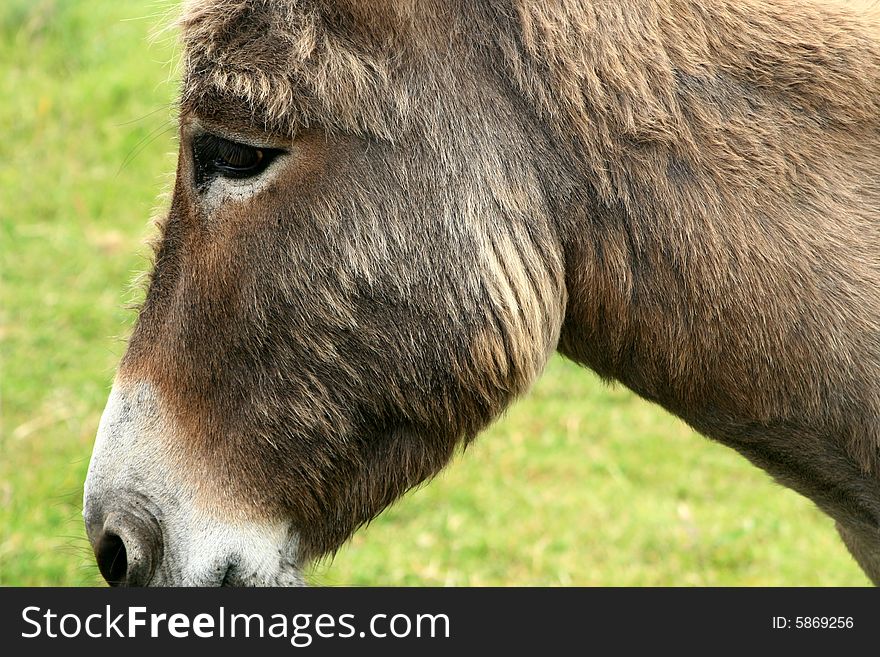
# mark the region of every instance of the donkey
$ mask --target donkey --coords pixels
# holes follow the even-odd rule
[[[180,22],[184,52],[178,168],[170,207],[161,227],[148,291],[101,420],[84,491],[84,520],[101,572],[112,585],[295,585],[309,561],[332,552],[403,493],[432,476],[533,383],[554,350],[676,414],[701,433],[736,450],[833,517],[851,554],[875,583],[880,583],[880,11],[877,3],[840,0],[203,0],[186,4]]]

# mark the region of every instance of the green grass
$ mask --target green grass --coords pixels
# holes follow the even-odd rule
[[[131,279],[149,265],[144,244],[153,231],[149,218],[175,164],[173,36],[152,43],[147,36],[160,24],[167,4],[127,1],[5,0],[0,6],[0,80],[2,267],[0,334],[2,338],[2,431],[0,435],[0,585],[78,585],[99,583],[79,518],[81,493],[93,436],[134,314],[125,309]],[[589,372],[556,358],[534,390],[436,480],[405,498],[352,540],[330,564],[321,564],[310,577],[314,583],[372,585],[863,585],[867,582],[838,539],[830,521],[805,500],[775,484],[735,454],[696,435],[681,423],[622,389],[605,387]]]

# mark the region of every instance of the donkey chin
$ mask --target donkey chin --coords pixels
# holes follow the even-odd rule
[[[174,430],[160,410],[155,393],[149,384],[140,382],[128,390],[116,383],[101,420],[84,490],[84,516],[87,532],[102,575],[113,586],[304,586],[297,560],[298,539],[288,522],[229,519],[199,503],[197,491],[176,475],[161,438]]]

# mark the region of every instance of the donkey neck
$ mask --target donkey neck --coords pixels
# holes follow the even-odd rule
[[[793,353],[780,336],[798,331],[798,321],[811,318],[809,304],[821,299],[821,277],[833,278],[843,293],[857,293],[857,276],[835,268],[842,239],[827,236],[844,234],[849,255],[876,268],[858,275],[876,278],[878,226],[865,208],[878,207],[877,190],[867,199],[863,179],[880,164],[875,146],[880,124],[880,13],[876,8],[858,13],[852,3],[721,0],[710,3],[632,0],[627,3],[597,1],[536,5],[524,10],[522,55],[514,68],[520,85],[538,107],[569,176],[547,176],[568,182],[548,191],[555,205],[566,261],[569,304],[560,342],[561,352],[674,411],[710,407],[767,416],[779,412],[779,397],[761,388],[773,367],[787,369],[794,379],[806,365],[807,355]],[[821,380],[809,396],[818,399]],[[791,354],[780,363],[777,352]]]

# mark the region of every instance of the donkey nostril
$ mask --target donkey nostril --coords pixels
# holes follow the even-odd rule
[[[116,534],[105,532],[99,539],[95,549],[95,554],[99,569],[105,580],[112,586],[118,586],[126,583],[126,578],[128,567],[127,551],[123,540]]]
[[[124,509],[111,512],[103,517],[97,514],[86,516],[86,527],[101,574],[110,586],[147,586],[152,580],[155,572],[163,557],[163,543],[160,525],[154,515],[142,509]]]

